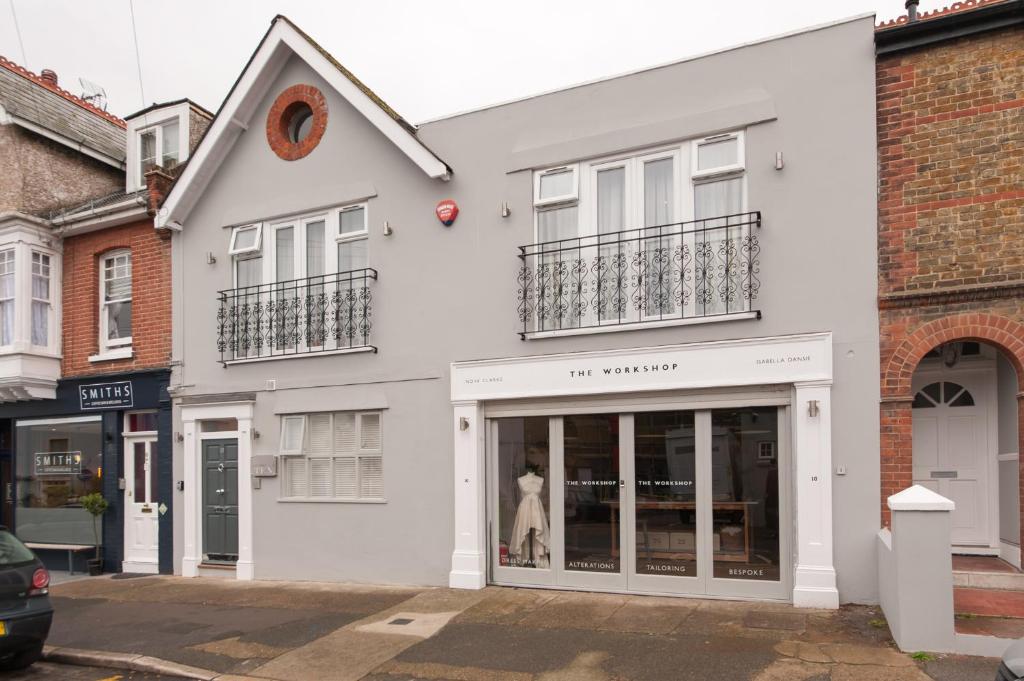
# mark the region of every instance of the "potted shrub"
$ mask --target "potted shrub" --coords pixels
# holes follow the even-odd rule
[[[101,550],[99,536],[99,518],[105,513],[109,506],[109,503],[100,492],[93,492],[80,498],[80,502],[85,510],[92,516],[94,533],[95,547],[95,557],[88,561],[89,574],[95,576],[102,573],[102,560],[100,554]]]

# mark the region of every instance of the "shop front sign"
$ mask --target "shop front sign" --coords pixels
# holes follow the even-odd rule
[[[35,476],[66,475],[80,475],[82,471],[82,455],[80,451],[74,452],[39,452],[34,454]]]
[[[831,334],[824,333],[781,337],[707,342],[682,345],[465,362],[452,364],[452,400],[480,400],[569,395],[586,395],[657,390],[777,384],[832,379]]]
[[[119,381],[113,382],[83,385],[79,387],[80,407],[83,411],[88,410],[130,408],[134,406],[134,395],[132,381]]]

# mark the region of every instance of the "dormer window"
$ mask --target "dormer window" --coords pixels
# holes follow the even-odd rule
[[[180,125],[177,119],[142,130],[139,134],[139,154],[140,160],[139,175],[144,185],[144,174],[157,165],[170,169],[178,165],[180,158],[179,152],[180,146]]]

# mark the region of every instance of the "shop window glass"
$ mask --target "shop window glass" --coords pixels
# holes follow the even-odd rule
[[[778,409],[773,407],[712,410],[712,460],[713,574],[715,578],[775,581],[780,579],[779,489],[778,434]]]
[[[656,412],[635,414],[635,474],[636,570],[637,574],[697,576],[696,547],[697,539],[695,465],[695,420],[693,412]]]
[[[20,422],[16,425],[16,534],[24,542],[94,544],[92,517],[81,507],[80,497],[90,493],[102,491],[102,444],[101,423],[98,419],[86,421],[76,419]]]
[[[589,572],[616,573],[620,571],[620,552],[617,543],[617,528],[620,524],[619,418],[617,414],[598,414],[594,415],[574,415],[564,417],[564,502],[565,570]]]
[[[498,419],[498,520],[499,564],[504,567],[535,568],[549,568],[551,544],[550,533],[550,502],[549,419],[544,417]]]

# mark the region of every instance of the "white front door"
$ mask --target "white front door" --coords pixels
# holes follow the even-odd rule
[[[997,547],[996,525],[992,518],[997,502],[992,498],[996,491],[991,470],[996,455],[991,450],[990,418],[989,409],[995,405],[989,396],[996,377],[988,371],[951,371],[921,372],[914,377],[913,428],[913,480],[952,500],[955,504],[952,520],[952,542],[954,547]]]
[[[158,501],[156,497],[156,456],[157,444],[155,438],[125,438],[125,521],[124,536],[125,540],[123,570],[129,572],[158,573]]]

